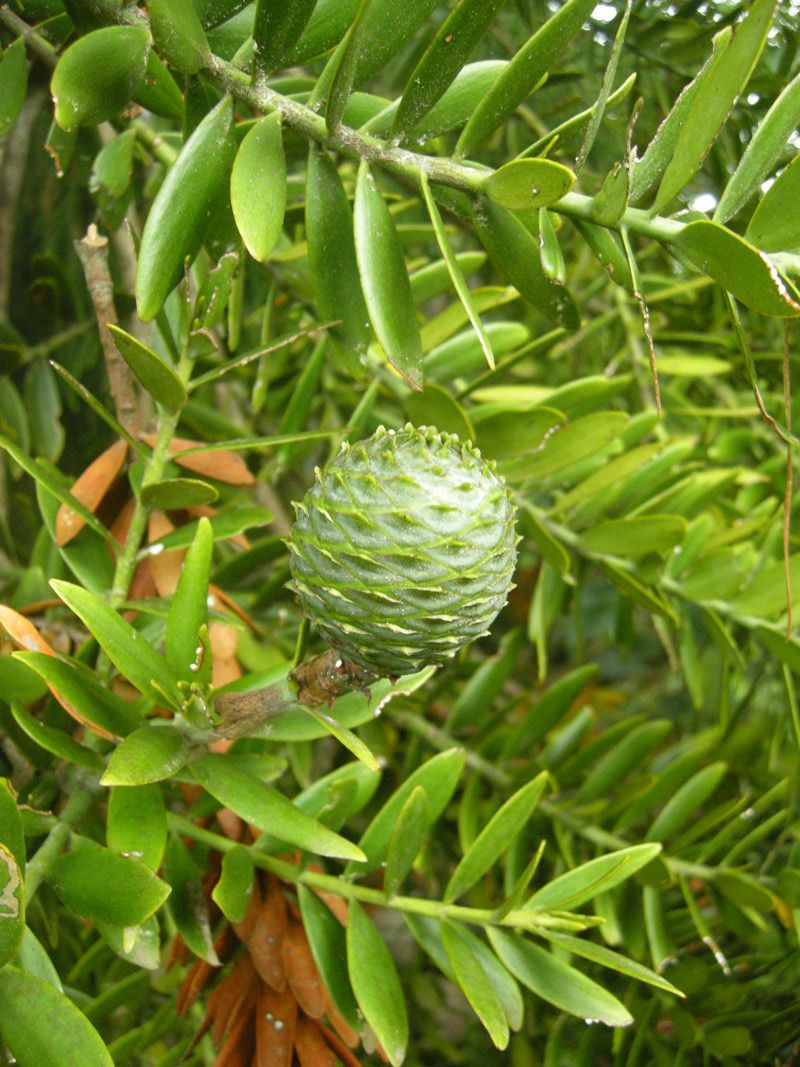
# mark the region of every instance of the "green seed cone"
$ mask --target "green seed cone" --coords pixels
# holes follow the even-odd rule
[[[507,600],[516,561],[515,511],[505,484],[471,444],[429,427],[415,428],[409,424],[400,432],[379,430],[368,439],[343,449],[295,508],[297,515],[290,540],[293,585],[306,615],[347,660],[382,676],[397,676],[448,660],[461,647],[485,632]]]

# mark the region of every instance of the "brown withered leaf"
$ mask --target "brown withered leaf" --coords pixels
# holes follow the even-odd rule
[[[257,995],[258,979],[249,955],[245,954],[240,957],[231,971],[221,980],[208,997],[208,1008],[213,1014],[212,1040],[218,1048],[227,1033],[251,1013]]]
[[[360,1036],[357,1031],[353,1030],[336,1008],[326,989],[326,1000],[325,1015],[338,1036],[344,1044],[352,1048],[357,1048],[360,1043]]]
[[[151,559],[143,559],[138,564],[135,570],[128,594],[128,600],[144,599],[155,596],[157,590],[151,566]]]
[[[214,1062],[213,1067],[250,1067],[255,1042],[253,1022],[251,1015],[254,999],[251,999],[248,1010],[242,1013],[235,1024],[229,1030],[224,1043]]]
[[[172,596],[176,590],[186,550],[180,549],[168,551],[161,551],[149,556],[152,574],[158,594],[162,597]],[[152,543],[158,541],[175,528],[171,521],[163,511],[155,510],[150,514],[148,529],[148,541]]]
[[[71,494],[91,512],[95,512],[118,475],[125,460],[128,445],[122,440],[115,442],[91,463],[76,480],[71,489]],[[67,505],[61,504],[57,512],[55,526],[57,545],[62,547],[66,545],[78,534],[85,524],[85,519]]]
[[[342,1040],[340,1036],[321,1022],[318,1023],[320,1033],[346,1067],[361,1067],[360,1062],[354,1054],[346,1042]],[[358,1042],[358,1035],[356,1035],[356,1044],[351,1047],[357,1047]]]
[[[295,1048],[301,1067],[336,1067],[336,1057],[330,1046],[326,1043],[316,1023],[301,1016],[297,1025],[295,1039]]]
[[[348,907],[345,899],[333,893],[312,886],[311,889],[326,905],[336,917],[345,928],[348,922]],[[319,873],[325,873],[323,869],[319,864],[311,863],[308,869]]]
[[[177,438],[173,438],[169,447],[171,458],[180,466],[199,474],[233,485],[251,485],[256,481],[241,455],[229,450],[191,452],[189,455],[181,455],[182,452],[208,443],[206,442]],[[142,439],[150,448],[156,444],[156,434],[140,434]]]
[[[113,522],[110,528],[110,532],[115,541],[121,546],[124,544],[128,533],[135,509],[135,500],[131,497],[123,505]]]
[[[178,990],[176,998],[176,1013],[180,1016],[184,1015],[207,985],[215,970],[206,960],[197,959],[189,969]]]
[[[291,922],[288,927],[282,941],[282,956],[287,980],[300,1006],[306,1014],[316,1019],[321,1018],[324,1014],[326,1002],[326,991],[314,961],[304,928],[299,923]]]
[[[230,624],[219,622],[210,622],[208,627],[209,641],[213,656],[222,660],[235,658],[238,642],[238,630]]]
[[[275,991],[262,984],[256,1003],[255,1015],[256,1035],[256,1046],[255,1067],[291,1067],[292,1061],[297,1019],[297,1002],[288,987],[282,992]]]
[[[240,841],[244,825],[242,819],[228,808],[224,808],[216,813],[216,819],[224,835],[234,841]]]
[[[287,928],[287,914],[285,898],[276,879],[270,877],[266,893],[258,911],[258,915],[246,944],[256,970],[267,985],[277,991],[282,991],[287,983],[282,950]]]

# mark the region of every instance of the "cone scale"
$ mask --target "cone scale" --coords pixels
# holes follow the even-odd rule
[[[380,427],[369,439],[343,448],[296,506],[296,519],[289,542],[293,585],[305,614],[347,663],[374,675],[394,677],[444,662],[470,641],[484,634],[508,598],[516,559],[515,510],[505,483],[472,445],[430,427],[407,426],[398,432]]]

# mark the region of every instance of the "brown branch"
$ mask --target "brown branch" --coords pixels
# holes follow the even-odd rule
[[[113,287],[108,260],[108,239],[99,234],[95,225],[91,223],[84,238],[74,243],[83,268],[96,317],[112,395],[118,420],[133,437],[137,436],[140,428],[140,412],[131,371],[121,356],[107,327],[118,322],[113,299]]]

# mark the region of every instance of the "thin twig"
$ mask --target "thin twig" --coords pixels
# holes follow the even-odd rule
[[[787,608],[786,636],[787,640],[791,638],[793,621],[792,602],[792,589],[790,555],[791,509],[793,489],[792,443],[786,442],[786,482],[784,502],[783,531],[783,544]],[[791,382],[789,348],[790,325],[788,318],[785,323],[783,358],[783,382],[785,422],[787,429],[791,429]]]
[[[113,300],[113,287],[108,260],[108,240],[97,232],[97,227],[93,224],[88,227],[86,236],[75,244],[85,274],[87,285],[96,316],[113,399],[119,422],[133,437],[137,437],[140,427],[140,412],[131,371],[121,356],[108,329],[109,323],[114,325],[118,322]]]

